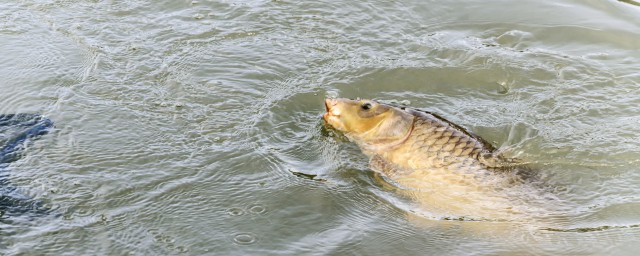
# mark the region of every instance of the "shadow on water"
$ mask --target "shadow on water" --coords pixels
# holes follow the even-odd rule
[[[621,2],[637,6],[640,6],[640,2],[639,2],[632,0],[619,0],[617,1]]]
[[[9,223],[12,216],[35,217],[45,215],[50,213],[50,209],[46,208],[41,201],[34,200],[28,196],[21,194],[16,187],[9,182],[9,177],[8,168],[11,163],[19,159],[26,145],[31,141],[37,139],[41,136],[47,134],[53,126],[53,122],[45,117],[35,114],[6,114],[0,116],[0,142],[2,146],[0,153],[0,223]]]

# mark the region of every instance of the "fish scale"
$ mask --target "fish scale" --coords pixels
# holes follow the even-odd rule
[[[466,158],[476,159],[481,152],[490,152],[490,150],[483,148],[483,143],[464,132],[459,131],[458,128],[454,127],[432,115],[422,112],[412,110],[411,112],[418,120],[414,125],[412,134],[408,140],[412,141],[409,151],[414,152],[419,152],[424,151],[429,152],[435,152],[438,158],[448,166],[456,165],[458,167],[471,164]],[[427,168],[430,161],[422,161]]]

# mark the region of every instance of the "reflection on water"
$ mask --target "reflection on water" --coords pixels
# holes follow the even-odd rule
[[[23,158],[11,164],[11,182],[24,194],[42,201],[60,213],[60,218],[15,219],[9,224],[0,224],[0,254],[78,254],[204,255],[357,254],[365,255],[484,254],[631,254],[638,249],[640,205],[638,162],[640,158],[639,123],[639,9],[634,1],[519,1],[516,5],[497,1],[466,1],[458,3],[423,1],[324,2],[268,1],[57,1],[31,0],[0,3],[0,113],[41,113],[56,121],[56,130],[28,147]],[[339,135],[325,129],[320,117],[326,96],[372,98],[400,102],[439,113],[538,168],[547,188],[567,205],[544,205],[554,211],[540,213],[541,224],[527,221],[464,221],[425,218],[412,207],[414,202],[393,191],[369,170],[366,157]]]

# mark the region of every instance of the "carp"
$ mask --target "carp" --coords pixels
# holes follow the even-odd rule
[[[512,195],[524,192],[513,188],[522,188],[530,169],[519,161],[501,156],[491,144],[467,131],[463,128],[435,114],[415,109],[390,105],[370,100],[339,99],[325,99],[326,112],[322,117],[329,126],[341,132],[351,141],[357,144],[365,155],[370,158],[370,168],[379,174],[399,191],[415,201],[428,212],[441,218],[460,218],[477,220],[496,219],[513,219],[529,207],[517,203],[519,199]]]

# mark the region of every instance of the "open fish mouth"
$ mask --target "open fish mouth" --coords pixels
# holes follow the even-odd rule
[[[345,109],[344,110],[345,105],[340,103],[342,102],[337,99],[333,99],[327,98],[329,99],[325,99],[325,105],[326,113],[324,113],[323,118],[326,124],[339,131],[347,132],[345,125],[344,120],[343,121],[341,115]]]
[[[334,99],[328,99],[330,98],[326,99],[325,100],[325,108],[327,112],[331,112],[333,107],[337,105],[338,101]]]
[[[324,104],[325,104],[325,108],[326,112],[329,112],[330,110],[331,100],[329,99],[325,99]]]
[[[326,122],[330,122],[330,119],[333,118],[338,118],[340,115],[340,111],[336,108],[334,107],[337,105],[338,101],[334,99],[325,99],[325,106],[326,112],[323,116],[323,117]]]

